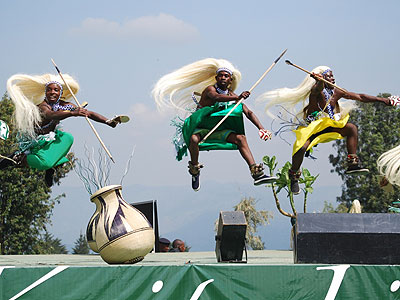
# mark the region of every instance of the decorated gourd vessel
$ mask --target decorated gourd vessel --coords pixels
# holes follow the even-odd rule
[[[140,261],[153,249],[155,239],[153,229],[143,213],[127,203],[123,198],[121,193],[122,185],[110,185],[102,188],[97,191],[91,196],[90,200],[96,204],[96,210],[89,222],[87,230],[87,236],[89,245],[93,251],[99,252],[103,260],[110,264],[135,263]]]

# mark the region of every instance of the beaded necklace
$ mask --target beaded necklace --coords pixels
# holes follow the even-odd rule
[[[58,102],[54,104],[48,104],[51,106],[53,111],[59,111],[57,110],[67,111],[65,110],[73,111],[75,109],[73,105],[71,104],[62,105]]]
[[[326,108],[328,110],[328,114],[331,119],[334,119],[334,116],[333,109],[330,103],[329,102],[333,94],[333,89],[325,88],[324,87],[323,92],[324,96],[327,103]]]
[[[223,90],[221,88],[220,89],[216,83],[214,86],[215,87],[218,94],[221,94],[228,95],[229,91],[229,89]]]

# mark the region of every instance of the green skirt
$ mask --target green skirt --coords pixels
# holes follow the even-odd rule
[[[35,146],[29,149],[31,153],[27,155],[27,162],[30,167],[41,170],[46,170],[51,168],[62,164],[69,161],[66,156],[70,149],[73,143],[73,136],[66,132],[55,130],[55,140],[47,141],[41,141]]]
[[[179,150],[177,154],[177,160],[181,160],[184,155],[186,155],[188,145],[190,144],[190,137],[196,133],[207,132],[201,130],[203,129],[210,130],[215,127],[220,120],[232,109],[235,104],[230,105],[222,108],[217,105],[201,108],[195,112],[185,120],[182,130],[183,137],[186,145]],[[226,141],[227,136],[232,132],[239,134],[245,134],[243,119],[243,107],[241,103],[217,129],[215,134],[213,134],[203,143],[199,145],[199,151],[214,150],[238,150],[237,145],[230,143]]]

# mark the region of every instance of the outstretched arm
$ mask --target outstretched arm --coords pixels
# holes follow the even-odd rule
[[[61,110],[57,111],[53,111],[49,105],[45,102],[44,102],[39,105],[39,108],[44,118],[44,119],[51,120],[63,120],[70,117],[77,116],[88,116],[87,111],[86,109],[80,108],[76,108],[74,105],[75,109],[71,111],[67,110],[65,111]]]
[[[243,112],[248,119],[259,129],[259,135],[261,139],[266,140],[271,138],[272,137],[272,133],[268,130],[264,129],[263,125],[261,123],[255,113],[248,108],[244,103],[243,106]]]
[[[57,120],[55,121],[63,120],[70,117],[76,117],[80,116],[83,117],[87,117],[97,122],[102,123],[114,128],[118,124],[115,122],[113,122],[102,115],[98,113],[84,109],[86,108],[77,107],[77,106],[71,103],[74,109],[70,111],[71,110],[63,110],[53,111],[49,105],[45,102],[41,103],[39,107],[45,119],[50,120]]]
[[[120,121],[117,121],[112,119],[108,119],[104,116],[96,112],[90,111],[89,111],[85,109],[86,116],[94,121],[105,124],[113,128],[115,128]],[[84,109],[82,108],[76,108],[79,109]]]
[[[87,111],[88,115],[87,116],[91,119],[97,122],[107,124],[106,120],[107,121],[108,119],[104,116],[98,113],[91,111]]]
[[[365,94],[361,94],[352,92],[347,92],[345,93],[335,88],[334,93],[336,94],[340,97],[338,98],[343,98],[347,99],[354,100],[366,103],[380,102],[386,105],[391,105],[389,98],[378,97]]]
[[[243,112],[248,119],[260,130],[265,128],[263,126],[261,123],[255,113],[248,108],[244,103],[243,106]]]

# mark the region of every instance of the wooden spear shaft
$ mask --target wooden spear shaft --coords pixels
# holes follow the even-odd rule
[[[101,138],[97,132],[93,125],[87,116],[85,116],[85,118],[91,128],[102,146],[106,152],[113,163],[115,163],[115,162],[111,154],[103,142]],[[63,77],[59,69],[53,59],[51,59],[52,62],[58,73],[66,86],[74,99],[78,107],[82,107],[81,106],[78,100],[74,94],[70,87]]]
[[[235,105],[217,124],[214,128],[212,128],[209,132],[202,140],[199,144],[204,143],[207,138],[221,125],[236,108],[242,103],[244,99],[243,98],[235,104]],[[287,51],[287,49],[285,49],[280,55],[271,65],[257,81],[249,90],[249,92],[253,92],[252,91],[262,80],[270,71]]]
[[[6,159],[13,162],[15,164],[16,164],[18,163],[14,160],[8,157],[1,155],[0,154],[0,158],[5,159]]]

